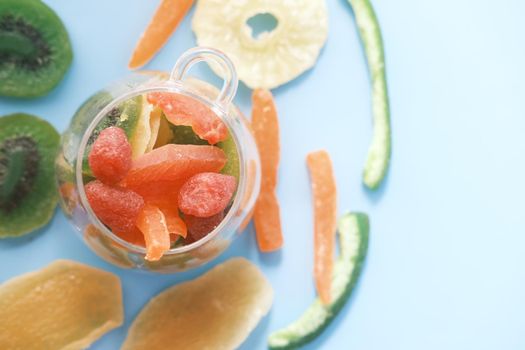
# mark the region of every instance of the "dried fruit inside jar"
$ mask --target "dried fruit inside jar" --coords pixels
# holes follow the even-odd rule
[[[233,202],[239,181],[239,150],[226,123],[206,104],[183,94],[167,92],[154,92],[135,96],[109,109],[98,123],[89,139],[84,155],[83,171],[91,180],[83,183],[87,201],[98,220],[116,235],[129,243],[145,247],[147,252],[145,259],[156,262],[169,250],[182,245],[191,244],[206,237],[222,222]]]

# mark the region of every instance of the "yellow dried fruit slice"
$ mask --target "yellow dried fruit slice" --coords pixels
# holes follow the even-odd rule
[[[0,335],[0,350],[43,349],[63,350],[84,349],[108,331],[121,325],[123,321],[123,311],[121,285],[118,277],[110,273],[71,261],[59,260],[38,271],[20,276],[0,285],[0,317],[2,324]]]
[[[152,150],[153,149],[159,134],[161,122],[162,112],[163,111],[159,108],[154,108],[150,115],[150,130],[151,132],[150,139],[146,147],[146,153]]]
[[[314,65],[328,35],[328,16],[325,0],[296,0],[292,1],[272,0],[198,0],[192,26],[197,38],[198,45],[212,47],[222,50],[231,58],[235,65],[239,77],[249,88],[262,88],[271,89],[290,81]],[[263,32],[254,39],[252,28],[246,23],[252,18],[260,14],[271,14],[277,21],[277,26],[271,32]],[[212,69],[218,74],[222,73],[217,66],[211,65]]]
[[[147,102],[145,96],[142,99],[142,104],[139,117],[133,134],[129,141],[132,148],[132,158],[134,159],[153,149],[159,130],[161,117],[162,113],[160,109],[154,108],[154,106]]]
[[[160,117],[158,134],[153,148],[156,148],[161,147],[171,142],[173,138],[173,133],[171,129],[170,124],[164,115],[161,115]]]
[[[269,283],[256,266],[242,258],[234,258],[212,269],[197,279],[177,285],[166,290],[151,300],[140,313],[131,326],[122,350],[160,350],[183,349],[187,350],[216,349],[235,349],[243,342],[270,308],[273,300],[273,291]]]

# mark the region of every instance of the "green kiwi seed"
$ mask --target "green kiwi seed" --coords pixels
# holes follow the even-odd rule
[[[19,236],[30,232],[47,224],[53,216],[58,199],[55,178],[54,161],[59,145],[59,135],[52,125],[37,117],[25,114],[14,114],[0,117],[0,238]]]
[[[42,96],[48,93],[62,80],[72,61],[72,50],[67,32],[62,22],[55,12],[41,1],[33,0],[0,0],[0,95],[25,98]]]

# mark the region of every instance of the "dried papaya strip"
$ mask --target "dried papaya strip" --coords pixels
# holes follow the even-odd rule
[[[156,203],[156,204],[163,214],[165,218],[168,231],[172,237],[171,236],[172,240],[177,240],[179,237],[186,238],[187,234],[187,228],[185,223],[180,216],[177,207],[173,203],[165,202],[163,203]]]
[[[134,69],[139,68],[146,64],[165,44],[171,35],[193,5],[194,0],[162,0],[147,28],[140,38],[134,51],[131,59],[129,63],[129,68]]]
[[[309,153],[307,159],[307,163],[310,173],[313,198],[314,212],[314,273],[316,288],[321,301],[325,305],[329,305],[331,301],[331,280],[333,272],[335,241],[337,222],[337,193],[335,180],[333,172],[332,163],[329,155],[325,150]]]
[[[163,214],[158,207],[147,203],[142,209],[137,218],[136,225],[144,235],[147,253],[145,259],[149,261],[158,261],[162,257],[164,253],[170,249],[170,235],[167,226],[166,220]]]
[[[252,129],[259,151],[261,162],[261,169],[262,177],[260,194],[255,206],[254,213],[254,221],[257,239],[260,250],[264,252],[269,252],[274,251],[282,247],[283,239],[281,227],[280,212],[279,205],[275,191],[277,183],[278,168],[280,155],[279,126],[277,113],[272,94],[269,90],[257,89],[253,91],[252,100]]]

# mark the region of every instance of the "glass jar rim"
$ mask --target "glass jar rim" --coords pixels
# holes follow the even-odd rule
[[[238,130],[238,123],[244,123],[241,119],[224,110],[223,106],[184,87],[181,81],[168,80],[162,83],[157,82],[153,85],[142,86],[132,90],[114,99],[99,112],[89,125],[80,142],[76,162],[76,186],[80,201],[90,220],[103,234],[132,252],[146,255],[146,248],[132,244],[116,235],[102,223],[92,209],[87,199],[84,188],[83,169],[83,161],[90,137],[98,125],[115,106],[136,96],[152,92],[167,92],[180,94],[194,99],[210,108],[226,125],[235,144],[239,159],[239,176],[237,190],[231,206],[227,214],[216,228],[204,237],[190,244],[168,250],[164,255],[175,255],[194,251],[211,240],[221,232],[235,216],[247,191],[246,166],[246,160]],[[234,107],[232,102],[229,107]]]

